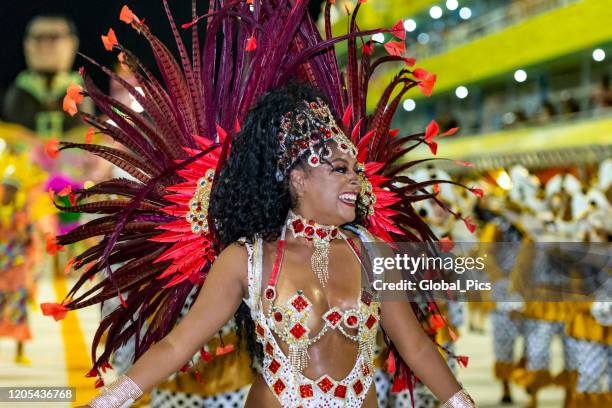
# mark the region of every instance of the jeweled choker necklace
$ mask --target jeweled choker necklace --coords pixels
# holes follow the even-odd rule
[[[287,227],[292,233],[294,237],[300,237],[313,242],[315,247],[311,258],[311,268],[324,288],[328,279],[329,251],[329,246],[332,239],[339,238],[344,238],[338,227],[334,226],[319,224],[312,220],[307,220],[289,210],[288,217],[286,223]]]

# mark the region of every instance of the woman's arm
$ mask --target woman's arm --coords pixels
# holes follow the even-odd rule
[[[246,283],[247,267],[247,255],[244,247],[234,244],[225,249],[215,261],[194,304],[188,313],[170,333],[139,358],[126,374],[140,389],[144,393],[148,391],[177,371],[191,358],[198,349],[217,333],[220,328],[231,318],[239,306],[243,296],[243,288]]]
[[[446,402],[462,389],[435,345],[425,333],[415,316],[409,301],[383,301],[381,307],[381,324],[386,333],[393,342],[401,356],[408,365],[441,402]]]
[[[414,313],[407,297],[401,298],[396,297],[392,300],[384,300],[385,295],[393,298],[398,294],[383,293],[383,300],[381,304],[381,325],[403,359],[416,374],[442,403],[441,408],[463,408],[476,407],[469,396],[465,393],[439,352],[437,347],[426,334]],[[394,258],[394,252],[388,244],[375,237],[370,237],[376,244],[377,257]],[[385,272],[383,281],[399,282],[403,277],[402,271],[398,269],[392,269]]]

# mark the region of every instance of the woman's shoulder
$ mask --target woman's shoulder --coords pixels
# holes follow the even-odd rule
[[[246,258],[256,239],[248,239],[243,237],[236,240],[228,245],[220,252],[219,257],[223,256],[226,257],[234,257],[232,256],[244,257]]]
[[[247,249],[248,242],[239,240],[238,240],[228,245],[220,252],[215,261],[218,265],[220,263],[228,266],[244,266],[245,270],[249,255],[249,251]]]
[[[346,224],[343,228],[343,232],[345,236],[359,242],[368,243],[377,243],[384,242],[369,232],[364,226],[357,224]]]

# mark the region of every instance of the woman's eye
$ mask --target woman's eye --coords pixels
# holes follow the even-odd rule
[[[339,167],[335,167],[333,170],[333,171],[338,172],[343,174],[347,172],[347,168],[343,166]]]

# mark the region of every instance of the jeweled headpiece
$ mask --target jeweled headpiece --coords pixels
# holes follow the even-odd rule
[[[279,145],[279,154],[276,177],[280,181],[284,179],[288,172],[296,162],[308,153],[307,163],[313,167],[319,166],[323,160],[331,157],[331,152],[327,145],[329,141],[335,141],[339,150],[353,157],[357,157],[357,149],[337,125],[329,108],[321,98],[317,98],[312,102],[302,101],[296,109],[285,114],[281,121],[281,129],[278,135]]]

